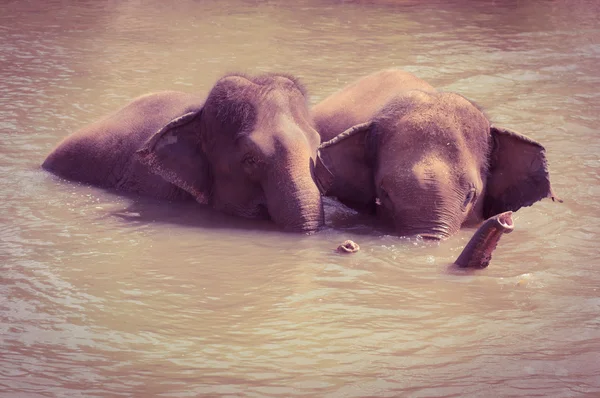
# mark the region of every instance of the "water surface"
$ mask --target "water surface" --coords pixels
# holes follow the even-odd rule
[[[591,397],[600,395],[600,280],[598,234],[600,228],[598,110],[600,106],[600,6],[594,1],[322,1],[277,2],[229,1],[121,2],[4,1],[0,21],[0,386],[3,397],[292,396],[362,397],[367,396],[514,396]],[[467,229],[440,245],[386,235],[365,218],[351,214],[331,200],[325,205],[329,227],[311,236],[281,233],[268,224],[230,218],[194,204],[169,203],[123,195],[60,180],[38,167],[61,138],[147,92],[170,89],[206,93],[219,76],[230,71],[291,73],[305,82],[313,104],[355,79],[388,66],[404,68],[442,89],[458,92],[482,106],[494,123],[525,133],[545,145],[555,191],[565,203],[543,201],[515,213],[516,231],[504,237],[488,269],[465,274],[447,270],[473,232]],[[352,257],[332,252],[345,239],[357,240],[363,250]]]

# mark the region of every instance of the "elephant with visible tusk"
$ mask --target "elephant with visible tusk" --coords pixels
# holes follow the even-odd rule
[[[424,81],[405,71],[393,69],[378,72],[354,82],[313,107],[313,116],[322,140],[315,169],[317,184],[324,194],[335,197],[346,205],[359,211],[377,214],[383,222],[390,225],[399,235],[420,235],[425,238],[440,239],[449,237],[465,225],[475,225],[483,220],[507,211],[515,211],[547,197],[560,201],[552,191],[544,147],[537,142],[517,132],[493,125],[476,105],[458,94],[438,91]]]
[[[323,224],[323,212],[321,196],[313,178],[313,167],[320,138],[313,125],[304,89],[295,78],[287,75],[270,74],[254,77],[231,74],[218,80],[206,98],[181,92],[161,92],[140,97],[112,115],[77,132],[63,140],[42,164],[44,168],[66,179],[166,199],[193,199],[223,212],[243,217],[271,219],[284,229],[295,231],[314,231]]]

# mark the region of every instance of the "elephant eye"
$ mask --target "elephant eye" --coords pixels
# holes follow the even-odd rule
[[[383,187],[384,186],[380,186],[378,198],[377,196],[376,200],[376,204],[378,205],[382,205],[382,202],[388,201],[389,200],[389,196],[387,192]]]
[[[466,209],[468,205],[474,202],[476,198],[476,191],[474,187],[471,187],[467,193],[463,205],[463,209]]]
[[[247,165],[252,166],[256,165],[258,163],[258,159],[257,157],[250,154],[249,154],[245,156],[243,160],[243,163]]]

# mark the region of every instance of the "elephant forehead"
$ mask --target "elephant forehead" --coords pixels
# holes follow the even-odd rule
[[[303,149],[309,145],[305,132],[296,120],[290,114],[279,114],[274,117],[259,117],[258,121],[253,130],[250,134],[250,138],[259,146],[265,155],[270,156],[282,151],[287,152],[293,151],[298,152],[298,151],[305,152]]]
[[[277,86],[264,89],[254,102],[254,108],[256,116],[255,122],[248,135],[266,156],[272,156],[277,153],[295,151],[304,156],[308,147],[314,147],[315,152],[319,142],[318,134],[312,127],[305,100],[301,92],[297,90],[290,90],[286,87]]]
[[[435,156],[428,156],[421,159],[413,165],[411,169],[412,173],[418,181],[422,181],[424,183],[430,180],[437,180],[448,181],[451,177],[451,167],[447,162]]]
[[[383,135],[379,144],[379,159],[384,163],[389,162],[400,164],[407,170],[411,170],[413,166],[421,162],[425,159],[439,159],[445,162],[459,162],[467,153],[465,140],[459,130],[453,127],[437,125],[433,126],[421,123],[414,123],[408,122],[389,134]]]
[[[453,128],[455,129],[464,124],[484,124],[487,120],[480,108],[475,104],[460,95],[453,93],[424,93],[420,96],[415,98],[411,107],[406,107],[406,111],[401,107],[394,107],[390,121],[397,123],[412,125],[414,129],[440,134]]]
[[[382,126],[383,134],[379,134],[380,157],[398,157],[414,162],[419,158],[432,153],[449,161],[457,163],[462,161],[471,154],[483,155],[487,151],[489,131],[489,125],[486,119],[479,120],[471,118],[463,118],[452,112],[440,112],[434,109],[427,109],[403,117],[395,121],[393,125]]]
[[[440,183],[449,183],[454,180],[453,171],[453,167],[446,161],[440,157],[429,155],[431,156],[422,157],[412,161],[406,162],[398,162],[392,167],[388,168],[384,168],[380,174],[383,182],[387,185],[391,184],[401,186],[408,184],[415,184],[424,190],[429,187],[433,181]]]

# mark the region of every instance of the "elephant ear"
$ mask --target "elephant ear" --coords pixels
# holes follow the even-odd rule
[[[493,143],[493,148],[490,155],[489,173],[486,186],[486,193],[483,212],[485,218],[510,210],[515,211],[523,207],[529,206],[546,197],[562,202],[553,192],[551,187],[547,161],[545,154],[545,148],[537,142],[523,135],[508,129],[491,126],[490,130]]]
[[[346,205],[359,211],[372,210],[375,198],[375,191],[373,173],[373,158],[370,140],[370,133],[373,127],[372,121],[353,126],[330,140],[322,143],[318,149],[315,170],[315,180],[322,194],[335,197]]]
[[[200,109],[183,115],[171,121],[148,139],[136,153],[140,162],[148,167],[151,172],[160,176],[167,181],[188,192],[200,203],[207,204],[209,199],[210,179],[209,164],[201,146],[200,135],[200,120],[203,109]]]

